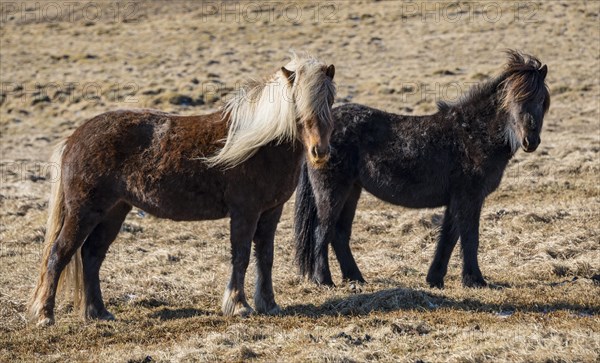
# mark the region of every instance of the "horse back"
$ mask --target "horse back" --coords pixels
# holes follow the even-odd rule
[[[63,183],[69,190],[74,199],[95,198],[90,194],[101,195],[107,200],[123,200],[160,217],[175,219],[199,219],[222,218],[226,213],[223,200],[226,185],[224,173],[216,168],[208,168],[203,158],[217,151],[227,133],[226,121],[221,120],[221,112],[200,116],[180,116],[152,110],[119,110],[98,115],[81,125],[67,140],[62,167],[66,171]]]
[[[479,125],[481,129],[473,129],[469,122],[456,113],[440,112],[432,115],[420,116],[398,115],[360,105],[344,105],[333,110],[338,128],[332,138],[333,148],[345,150],[345,155],[353,155],[354,160],[349,165],[355,169],[356,176],[365,189],[379,198],[394,204],[415,208],[429,208],[447,205],[451,194],[457,190],[467,188],[476,189],[483,195],[487,195],[498,187],[505,167],[509,159],[504,146],[494,146],[485,134],[485,124]]]

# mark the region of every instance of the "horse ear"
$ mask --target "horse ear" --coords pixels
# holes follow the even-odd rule
[[[547,65],[544,64],[539,70],[540,74],[543,80],[544,79],[545,79],[548,70]]]
[[[325,73],[329,78],[333,79],[335,74],[335,66],[332,64],[328,66]]]
[[[288,80],[291,83],[289,84],[293,84],[295,77],[295,72],[289,70],[284,67],[281,67],[281,70],[284,75]]]

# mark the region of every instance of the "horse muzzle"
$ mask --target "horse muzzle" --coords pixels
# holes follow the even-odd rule
[[[522,142],[522,147],[524,151],[530,153],[530,152],[534,152],[538,147],[541,142],[541,140],[539,136],[525,136]]]
[[[328,146],[324,147],[315,145],[309,149],[308,158],[313,167],[317,168],[321,167],[327,163],[330,157],[331,148]]]

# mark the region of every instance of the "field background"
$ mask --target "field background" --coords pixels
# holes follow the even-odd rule
[[[2,2],[0,23],[0,138],[0,361],[130,361],[373,361],[499,361],[598,362],[600,353],[600,229],[599,224],[600,120],[600,3],[595,1],[496,2],[290,2],[136,2]],[[463,289],[460,283],[460,250],[453,255],[444,291],[426,287],[425,276],[434,251],[442,210],[410,210],[391,206],[363,193],[354,225],[352,248],[369,285],[349,286],[342,284],[336,261],[331,262],[338,288],[320,288],[299,279],[293,261],[293,200],[287,204],[276,237],[274,280],[277,301],[283,309],[283,317],[228,318],[220,315],[220,301],[229,273],[228,220],[177,224],[132,210],[101,271],[104,298],[118,321],[82,323],[64,304],[57,309],[57,325],[41,330],[25,324],[25,302],[37,277],[50,186],[47,161],[53,145],[92,115],[116,108],[150,107],[185,114],[214,112],[244,80],[270,74],[283,64],[290,49],[306,50],[337,66],[338,102],[358,102],[396,113],[423,114],[435,112],[435,100],[455,98],[473,83],[486,80],[502,67],[504,48],[515,48],[536,55],[547,65],[552,104],[546,117],[540,149],[532,154],[517,152],[499,189],[487,201],[482,215],[480,261],[485,278],[504,289]],[[251,263],[246,290],[251,298],[254,286],[254,271]]]

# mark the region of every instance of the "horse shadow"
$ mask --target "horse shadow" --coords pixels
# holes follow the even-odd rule
[[[279,316],[295,316],[315,318],[330,316],[360,316],[367,315],[373,312],[414,311],[434,311],[440,309],[459,311],[479,312],[496,314],[500,316],[509,316],[516,312],[535,313],[549,313],[559,311],[568,311],[575,315],[586,317],[600,315],[600,306],[593,306],[563,301],[545,302],[537,299],[527,304],[506,302],[498,303],[484,302],[475,298],[451,298],[444,295],[442,289],[438,292],[410,288],[398,287],[367,293],[353,293],[349,295],[330,299],[319,305],[309,303],[288,305],[281,310]],[[152,304],[154,308],[159,307],[161,309],[150,313],[149,317],[156,318],[163,321],[184,319],[215,314],[214,312],[195,308],[170,308],[164,304]]]
[[[536,300],[529,304],[504,302],[498,303],[483,302],[474,298],[462,298],[458,299],[446,297],[442,294],[407,288],[393,288],[370,293],[358,293],[345,297],[331,299],[320,305],[310,304],[297,304],[288,306],[282,309],[282,316],[301,316],[308,317],[337,316],[358,316],[367,315],[373,312],[387,312],[403,310],[432,311],[440,309],[446,309],[462,311],[494,313],[503,316],[508,316],[515,312],[540,313],[549,313],[557,311],[567,311],[580,316],[597,316],[600,312],[600,307],[562,301],[546,303]]]
[[[159,310],[151,313],[149,317],[158,319],[162,321],[175,320],[191,318],[199,316],[204,316],[209,315],[212,313],[200,309],[192,308],[179,308],[173,309],[164,307]]]

